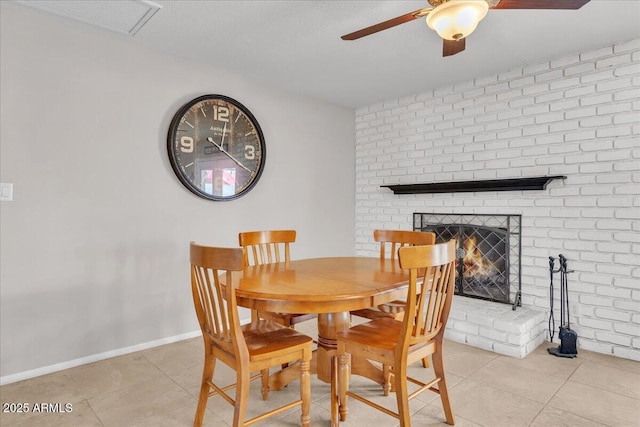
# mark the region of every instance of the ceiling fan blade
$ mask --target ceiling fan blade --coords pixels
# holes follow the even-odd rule
[[[491,8],[494,9],[556,9],[575,10],[580,8],[591,0],[500,0],[499,4]]]
[[[426,16],[433,8],[430,7],[417,10],[380,23],[368,27],[343,36],[340,38],[344,40],[355,40],[401,24],[412,21],[423,16]]]
[[[456,54],[465,50],[466,38],[464,38],[457,40],[451,40],[443,39],[443,57],[451,56]]]

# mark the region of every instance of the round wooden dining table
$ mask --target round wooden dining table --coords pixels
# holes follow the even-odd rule
[[[336,334],[350,327],[350,311],[371,307],[394,300],[406,298],[409,273],[401,269],[396,261],[365,257],[333,257],[307,259],[245,267],[241,277],[236,283],[236,297],[238,305],[255,310],[284,313],[318,313],[318,350],[312,368],[316,370],[318,378],[325,382],[331,382],[331,359],[337,348]],[[382,371],[365,360],[351,360],[351,373],[368,377],[383,385]],[[280,389],[298,377],[295,365],[271,375],[270,388],[274,390]]]

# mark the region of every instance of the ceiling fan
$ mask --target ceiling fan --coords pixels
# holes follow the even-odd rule
[[[425,16],[427,25],[438,33],[443,39],[443,57],[454,55],[464,50],[466,37],[474,31],[478,24],[485,16],[489,9],[556,9],[575,10],[580,8],[590,0],[426,0],[432,6],[411,12],[348,34],[340,37],[344,40],[355,40]]]

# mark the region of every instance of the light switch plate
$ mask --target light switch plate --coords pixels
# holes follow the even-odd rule
[[[0,183],[0,201],[12,201],[13,199],[13,184],[11,183]]]

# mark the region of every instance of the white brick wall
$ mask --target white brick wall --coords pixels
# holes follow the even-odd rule
[[[411,229],[413,212],[492,213],[523,214],[522,271],[523,305],[532,307],[549,308],[548,256],[566,255],[570,269],[576,270],[569,277],[572,326],[578,333],[581,348],[640,360],[640,38],[610,46],[455,84],[430,91],[379,103],[356,110],[356,251],[360,255],[376,255],[371,232],[377,228]],[[396,195],[379,185],[537,176],[541,175],[568,175],[567,180],[552,182],[545,191]]]

